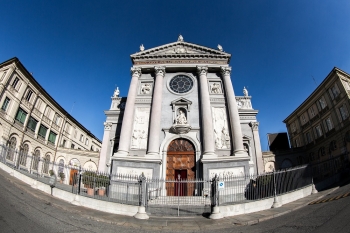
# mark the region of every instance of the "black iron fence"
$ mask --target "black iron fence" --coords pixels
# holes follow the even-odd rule
[[[146,208],[147,213],[154,215],[169,216],[200,215],[211,212],[213,206],[236,204],[264,199],[296,190],[312,184],[312,173],[309,166],[302,166],[260,175],[232,176],[220,177],[216,176],[209,179],[204,179],[184,180],[180,178],[173,180],[169,180],[154,178],[148,178],[144,176],[134,176],[119,174],[112,174],[101,172],[88,170],[75,166],[54,163],[39,156],[35,155],[30,155],[0,144],[0,161],[15,170],[49,185],[51,176],[57,176],[57,182],[54,187],[79,195],[102,200],[107,201],[131,205],[142,206]]]

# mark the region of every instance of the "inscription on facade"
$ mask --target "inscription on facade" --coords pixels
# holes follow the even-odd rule
[[[137,177],[141,175],[143,173],[146,178],[152,178],[153,170],[153,169],[140,168],[128,167],[118,167],[117,170],[118,174],[124,175],[128,175]]]
[[[214,169],[209,169],[209,178],[211,179],[217,175],[220,177],[218,178],[239,177],[237,178],[241,177],[243,179],[244,179],[245,171],[244,173],[244,168],[243,166],[241,167],[228,168]]]

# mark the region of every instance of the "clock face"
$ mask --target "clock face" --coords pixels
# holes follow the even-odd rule
[[[170,89],[176,93],[186,93],[192,89],[193,85],[193,81],[190,77],[183,75],[178,75],[171,79],[171,80],[169,84]]]

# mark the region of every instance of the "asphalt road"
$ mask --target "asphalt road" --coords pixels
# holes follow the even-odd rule
[[[47,233],[52,232],[156,232],[146,227],[136,228],[132,226],[118,225],[114,225],[109,223],[96,221],[89,218],[87,211],[83,213],[72,212],[67,208],[63,207],[69,205],[59,200],[54,204],[32,195],[23,184],[22,188],[18,186],[18,180],[14,186],[14,178],[0,170],[0,232],[43,232]],[[285,215],[253,225],[247,226],[220,226],[220,229],[216,230],[211,229],[203,232],[246,232],[250,233],[257,232],[281,232],[285,233],[294,232],[350,232],[350,195],[336,200],[335,199],[340,196],[350,192],[350,185],[348,184],[338,189],[322,200],[334,198],[334,200],[323,203],[309,205]],[[62,207],[56,205],[62,202]],[[181,232],[186,232],[186,229],[182,229]],[[187,224],[192,224],[189,220]]]

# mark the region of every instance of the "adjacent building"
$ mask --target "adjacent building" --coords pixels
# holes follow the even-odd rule
[[[221,176],[255,174],[264,172],[257,118],[258,111],[252,108],[251,98],[244,87],[242,96],[236,96],[231,81],[231,69],[229,65],[231,54],[224,52],[220,45],[214,49],[186,42],[181,35],[176,42],[145,50],[142,44],[138,53],[132,54],[131,81],[127,98],[119,97],[119,89],[115,90],[112,99],[111,108],[105,112],[106,119],[99,166],[99,170],[125,174],[136,175],[144,174],[149,177],[169,179],[179,179],[209,178],[217,174]]]
[[[284,167],[293,166],[306,163],[317,164],[322,164],[322,167],[314,166],[320,175],[327,175],[327,172],[349,162],[350,139],[350,100],[350,75],[347,73],[337,68],[333,68],[332,70],[322,82],[300,106],[296,109],[283,121],[286,125],[292,149],[288,152],[280,152],[276,153],[276,161],[279,167]],[[330,160],[335,161],[331,163],[321,163]]]
[[[80,166],[87,169],[97,169],[101,147],[101,141],[75,119],[56,102],[43,88],[17,58],[13,58],[0,64],[0,143],[11,148],[8,152],[6,157],[7,161],[21,168],[42,174],[48,174],[49,168],[48,164],[54,162],[62,166],[67,165]],[[15,156],[17,151],[19,151],[20,156]]]

